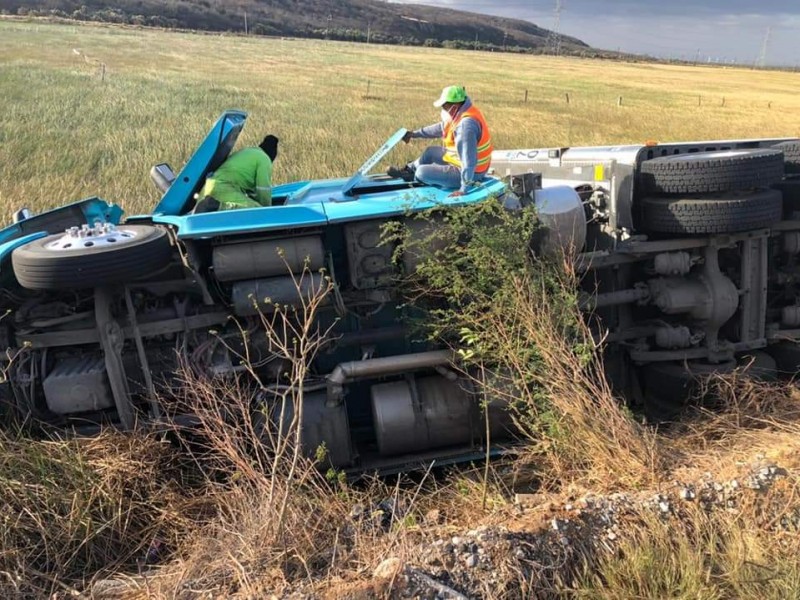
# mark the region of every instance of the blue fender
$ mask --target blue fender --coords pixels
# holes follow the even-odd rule
[[[0,265],[4,265],[6,259],[11,253],[15,249],[37,239],[45,237],[49,234],[45,231],[41,231],[13,239],[10,241],[0,244]]]

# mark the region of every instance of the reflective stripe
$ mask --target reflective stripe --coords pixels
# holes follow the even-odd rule
[[[477,152],[476,174],[482,174],[489,170],[491,162],[491,155],[494,148],[488,126],[482,113],[476,106],[472,105],[471,107],[456,117],[456,119],[447,124],[444,129],[443,134],[445,153],[443,157],[444,161],[457,167],[461,168],[462,164],[456,148],[455,137],[455,131],[462,119],[467,118],[475,119],[481,125],[481,137],[476,148]]]

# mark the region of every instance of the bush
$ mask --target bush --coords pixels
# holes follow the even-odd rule
[[[417,269],[404,283],[409,302],[422,312],[414,325],[430,339],[453,347],[462,357],[464,371],[474,377],[488,399],[499,399],[509,405],[523,434],[533,443],[535,461],[551,482],[581,480],[608,485],[649,482],[657,472],[659,461],[653,434],[637,424],[611,391],[604,374],[601,352],[578,306],[578,280],[571,268],[571,256],[537,256],[530,248],[538,223],[533,207],[511,213],[497,200],[444,211],[436,210],[424,216],[428,223],[387,228],[386,238],[398,242],[398,257],[404,254],[421,257]]]

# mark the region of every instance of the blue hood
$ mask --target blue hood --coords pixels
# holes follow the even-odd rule
[[[174,216],[183,214],[191,208],[195,193],[199,192],[205,181],[206,175],[220,166],[226,159],[235,145],[247,117],[246,113],[242,111],[231,110],[224,113],[217,121],[201,144],[178,175],[169,189],[163,196],[153,212],[154,215],[169,215]]]

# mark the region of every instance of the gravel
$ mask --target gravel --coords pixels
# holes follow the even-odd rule
[[[748,496],[765,493],[778,479],[788,476],[787,470],[761,460],[746,468],[740,480],[715,481],[709,473],[695,482],[674,481],[659,493],[619,493],[571,498],[563,504],[520,502],[519,512],[546,510],[551,513],[547,526],[534,531],[515,532],[500,526],[482,527],[419,547],[413,552],[414,562],[405,565],[401,579],[391,593],[394,598],[487,598],[497,596],[514,597],[515,590],[507,585],[524,585],[527,596],[539,597],[563,582],[558,576],[581,567],[586,556],[604,552],[615,552],[625,536],[629,521],[648,511],[667,521],[681,518],[682,505],[696,504],[707,511],[736,509]],[[800,530],[800,510],[792,515],[775,520],[774,527],[789,530]],[[515,584],[513,572],[518,578]]]

